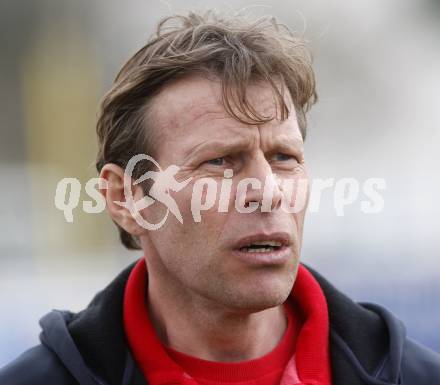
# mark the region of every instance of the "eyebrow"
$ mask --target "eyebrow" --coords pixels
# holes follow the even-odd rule
[[[214,140],[200,143],[186,151],[184,156],[185,160],[196,157],[200,154],[210,150],[213,148],[222,153],[237,153],[241,150],[248,148],[251,144],[246,140],[238,140],[231,142],[225,142],[221,140]],[[276,151],[282,151],[289,152],[293,150],[296,155],[301,155],[303,151],[303,142],[295,138],[281,138],[274,141],[272,150],[266,151],[269,153]]]
[[[273,146],[274,148],[279,149],[282,151],[286,151],[286,152],[294,150],[293,151],[298,154],[299,154],[303,152],[303,148],[304,146],[302,141],[296,138],[281,138],[283,139],[278,139],[274,141]]]
[[[241,150],[250,146],[248,140],[238,140],[231,142],[226,142],[226,143],[222,140],[210,140],[212,141],[204,142],[200,143],[186,151],[184,157],[186,159],[195,157],[204,152],[210,150],[214,148],[218,151],[226,153],[236,153]]]

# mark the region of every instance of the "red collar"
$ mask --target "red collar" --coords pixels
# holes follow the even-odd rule
[[[149,318],[145,300],[147,284],[147,279],[145,259],[141,258],[131,272],[126,285],[124,296],[123,314],[125,333],[136,362],[150,385],[162,385],[170,382],[195,385],[195,381],[186,375],[180,366],[175,363],[168,355],[157,335]],[[296,365],[300,379],[306,383],[324,385],[331,385],[329,346],[328,340],[329,328],[327,304],[323,293],[319,285],[312,275],[304,266],[300,265],[293,289],[290,295],[291,300],[295,301],[303,313],[304,322],[296,341]]]

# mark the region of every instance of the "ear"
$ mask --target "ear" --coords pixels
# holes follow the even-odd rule
[[[103,166],[99,176],[101,183],[99,187],[99,191],[103,196],[106,202],[107,211],[111,217],[119,226],[132,235],[138,236],[146,232],[146,229],[139,225],[128,208],[124,206],[126,199],[124,191],[124,169],[116,164],[108,163]],[[133,196],[135,202],[142,198],[144,194],[140,185],[134,185],[130,177],[130,186]]]

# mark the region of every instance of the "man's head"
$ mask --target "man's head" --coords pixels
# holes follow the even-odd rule
[[[300,254],[304,212],[288,213],[280,209],[283,193],[278,183],[274,183],[270,212],[240,213],[233,209],[239,180],[252,177],[264,183],[276,174],[279,179],[307,179],[303,158],[303,141],[305,137],[305,113],[316,98],[314,79],[309,55],[303,40],[294,36],[271,17],[250,22],[241,17],[222,18],[211,13],[203,16],[193,14],[165,19],[159,25],[156,36],[130,59],[120,72],[113,87],[104,99],[98,124],[99,151],[97,167],[110,186],[105,194],[110,215],[119,228],[123,243],[130,248],[144,248],[149,265],[161,279],[176,288],[181,287],[216,303],[239,309],[264,309],[284,302],[293,284]],[[170,193],[182,213],[183,225],[171,215],[157,231],[148,231],[140,227],[127,209],[113,202],[123,200],[123,173],[129,159],[139,153],[151,155],[163,169],[176,164],[180,169],[175,176],[178,181],[193,178],[179,193]],[[233,169],[230,199],[227,212],[219,212],[218,203],[203,213],[201,222],[194,222],[190,208],[191,196],[196,181],[208,177],[220,182],[226,169]],[[259,240],[278,245],[273,259],[266,250],[259,258],[254,250],[244,247]],[[157,202],[140,213],[153,223],[160,221],[164,214],[164,205]],[[251,190],[246,193],[245,205],[263,202],[263,190]],[[137,186],[135,197],[141,197],[146,190]],[[147,170],[138,168],[132,177],[137,178]]]

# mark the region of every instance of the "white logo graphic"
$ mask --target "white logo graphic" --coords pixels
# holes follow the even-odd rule
[[[381,212],[384,207],[384,199],[378,191],[387,189],[384,178],[368,178],[362,185],[355,178],[327,179],[314,179],[310,181],[306,178],[280,178],[274,173],[267,175],[264,181],[256,178],[246,178],[235,181],[236,188],[232,194],[233,180],[233,169],[225,169],[222,180],[211,178],[200,178],[193,183],[190,204],[191,211],[194,222],[201,222],[203,211],[217,209],[219,213],[226,212],[233,207],[240,213],[252,213],[259,209],[263,212],[272,212],[274,204],[281,198],[280,208],[287,213],[297,213],[306,209],[308,196],[308,212],[318,212],[322,195],[326,189],[332,189],[326,194],[333,192],[333,206],[337,216],[344,216],[346,208],[359,201],[361,191],[367,199],[360,202],[361,211],[367,214]],[[125,201],[115,201],[115,203],[129,210],[138,225],[148,230],[158,230],[165,222],[170,211],[182,225],[183,217],[176,202],[169,192],[178,192],[185,188],[193,178],[191,177],[181,182],[175,179],[180,167],[174,164],[163,170],[155,159],[145,154],[138,154],[131,158],[124,172],[124,191]],[[57,184],[54,203],[57,209],[63,211],[67,222],[73,223],[73,211],[80,203],[81,182],[76,178],[64,178]],[[82,209],[88,213],[99,213],[105,209],[106,202],[104,196],[95,188],[98,184],[100,190],[109,188],[105,178],[92,178],[85,184],[85,193],[92,199],[82,201]],[[167,209],[159,223],[149,223],[141,212],[158,201]],[[141,161],[149,161],[158,170],[149,170],[133,182],[132,176],[136,165]],[[148,180],[154,181],[148,192],[142,190],[142,196],[136,202],[133,195],[132,187]],[[246,198],[249,190],[262,190],[259,198],[248,202]],[[274,201],[275,193],[279,196]]]
[[[174,177],[180,168],[173,164],[163,171],[159,164],[151,156],[144,154],[139,154],[132,157],[128,163],[124,173],[124,193],[126,202],[115,202],[127,208],[135,219],[138,224],[144,228],[150,230],[155,230],[161,227],[165,222],[170,211],[178,219],[180,223],[184,222],[177,204],[174,199],[170,196],[169,191],[177,192],[181,190],[193,179],[189,178],[179,183]],[[158,171],[148,171],[132,184],[137,185],[148,179],[152,179],[155,183],[150,187],[149,196],[145,196],[135,202],[133,196],[131,188],[132,174],[137,163],[142,160],[147,160],[153,163],[157,167]],[[160,223],[152,224],[147,221],[140,215],[140,211],[152,205],[156,201],[164,204],[167,209],[165,214]]]

